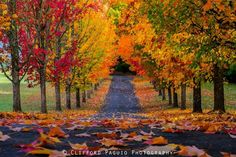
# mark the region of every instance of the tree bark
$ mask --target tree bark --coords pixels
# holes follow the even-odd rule
[[[199,81],[195,81],[194,79],[195,85],[195,87],[193,89],[193,112],[202,113],[201,97],[201,82]]]
[[[95,83],[94,88],[95,91],[98,90],[98,85],[99,84]]]
[[[20,89],[20,82],[15,82],[17,83],[12,83],[13,87],[13,111],[16,112],[21,112],[22,111],[21,104]]]
[[[182,84],[181,87],[181,109],[184,110],[186,109],[186,84]]]
[[[82,96],[82,102],[86,103],[87,101],[87,95],[86,90],[84,90]]]
[[[12,59],[12,79],[13,95],[13,111],[16,112],[21,112],[22,110],[21,106],[20,89],[20,79],[18,67],[19,67],[19,56],[18,52],[12,52],[15,53],[11,55]],[[12,51],[18,51],[17,49],[13,47],[14,50]]]
[[[214,111],[216,111],[225,112],[224,99],[224,86],[223,82],[224,84],[223,75],[223,69],[221,68],[216,64],[214,66],[214,75],[213,79],[214,87]]]
[[[158,91],[157,88],[155,81],[152,81],[153,87],[155,91]]]
[[[91,84],[91,93],[93,96],[94,92],[94,84]]]
[[[97,90],[100,86],[100,82],[101,81],[97,82]]]
[[[173,88],[173,107],[178,107],[178,95],[175,88]]]
[[[166,100],[166,96],[165,89],[164,87],[162,90],[162,100]]]
[[[46,98],[46,69],[44,64],[42,68],[40,68],[40,73],[39,71],[40,75],[40,82],[41,98],[41,112],[43,113],[47,113],[47,109]]]
[[[168,87],[168,95],[169,105],[172,105],[172,96],[171,87]]]
[[[91,89],[88,89],[87,92],[87,98],[90,99],[91,97]]]
[[[60,81],[60,76],[58,76],[56,75],[55,89],[56,101],[56,111],[62,111],[61,104],[61,96]],[[61,57],[61,41],[60,37],[58,37],[56,45],[56,56],[54,62],[55,64]],[[57,67],[55,65],[54,69],[55,67],[55,71],[58,71]],[[60,75],[59,71],[57,74]]]
[[[61,104],[61,97],[60,82],[58,81],[56,81],[55,85],[55,89],[56,103],[56,111],[62,111]]]
[[[66,86],[66,105],[67,109],[71,109],[71,86],[67,81]]]
[[[12,20],[10,30],[9,30],[7,35],[9,39],[9,46],[11,50],[11,64],[12,68],[11,72],[12,78],[11,83],[12,81],[13,99],[13,111],[16,112],[21,112],[22,110],[21,105],[20,86],[20,81],[21,83],[19,71],[20,71],[19,63],[20,57],[19,53],[20,53],[18,40],[17,35],[17,28],[18,28],[15,20]],[[16,14],[16,1],[12,0],[10,2],[9,0],[8,10],[11,15]]]
[[[159,91],[159,96],[162,96],[162,90],[161,89],[157,91]]]
[[[76,88],[76,108],[80,108],[81,107],[80,94],[80,88]]]

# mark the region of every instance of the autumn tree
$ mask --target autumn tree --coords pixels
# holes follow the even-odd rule
[[[24,77],[27,71],[29,59],[32,53],[33,40],[33,33],[25,31],[30,28],[24,28],[24,22],[22,21],[21,10],[21,4],[14,0],[8,0],[10,1],[1,2],[0,5],[0,38],[1,42],[0,53],[0,62],[1,68],[6,77],[12,82],[13,92],[13,111],[19,112],[22,111],[21,105],[20,88],[20,83]]]
[[[75,52],[73,60],[77,59],[77,62],[81,64],[75,66],[71,66],[71,69],[67,76],[67,78],[64,83],[66,92],[66,104],[67,108],[71,108],[70,94],[72,90],[76,90],[76,107],[79,108],[80,106],[80,94],[83,93],[83,101],[86,101],[86,90],[90,90],[92,88],[92,84],[96,84],[99,80],[109,75],[110,72],[109,69],[113,61],[112,53],[113,43],[115,38],[114,27],[110,18],[109,18],[105,8],[102,3],[91,3],[83,17],[76,19],[73,23],[71,31],[73,30],[72,34],[69,33],[71,39],[69,43],[75,43]],[[79,3],[77,7],[81,7],[82,3]]]
[[[181,44],[180,42],[177,47],[185,47],[188,51],[185,53],[194,53],[195,58],[193,64],[193,69],[201,68],[201,63],[205,63],[212,67],[211,71],[208,72],[209,75],[212,71],[214,73],[213,77],[209,77],[209,79],[213,79],[214,85],[214,110],[225,111],[224,106],[223,81],[223,71],[225,63],[229,63],[231,59],[230,54],[235,47],[235,33],[234,20],[231,19],[235,17],[234,11],[235,9],[235,1],[226,1],[222,0],[218,1],[211,0],[205,1],[183,1],[177,0],[175,1],[148,1],[148,10],[149,18],[152,23],[157,33],[163,32],[167,32],[169,37],[173,36],[174,34],[187,32],[186,33],[191,36],[187,39],[182,38]],[[200,98],[198,92],[200,92],[199,87],[197,87],[193,94],[196,96],[195,101]],[[195,78],[196,85],[200,86],[200,82],[199,78]],[[201,109],[195,106],[196,108],[193,110],[201,111]],[[193,103],[196,105],[200,101]],[[202,62],[202,58],[206,59]],[[197,76],[202,76],[200,75],[194,75]]]
[[[46,71],[48,63],[49,58],[49,54],[53,53],[54,47],[54,42],[56,45],[56,55],[59,56],[60,54],[60,40],[66,30],[63,24],[64,22],[68,22],[69,18],[69,13],[68,13],[73,1],[66,1],[60,0],[62,1],[44,0],[32,0],[28,1],[21,1],[21,9],[25,11],[21,13],[22,15],[25,27],[29,28],[26,33],[35,32],[34,37],[33,53],[30,59],[30,65],[28,73],[28,78],[29,84],[40,84],[41,98],[41,113],[47,113],[46,90]],[[57,94],[57,108],[59,111],[60,107],[59,100]]]
[[[53,53],[51,56],[50,60],[53,60],[53,63],[51,63],[53,68],[50,68],[52,66],[49,66],[50,72],[49,73],[49,79],[53,82],[55,87],[56,108],[57,112],[62,110],[61,103],[61,80],[63,79],[63,75],[65,75],[69,69],[67,67],[71,64],[73,64],[70,58],[73,48],[73,44],[68,46],[66,45],[68,38],[68,33],[71,33],[70,28],[72,24],[72,22],[77,16],[77,14],[81,14],[81,10],[79,11],[80,8],[75,8],[74,5],[76,4],[75,1],[71,0],[68,1],[62,0],[55,4],[58,4],[54,6],[53,7],[54,11],[54,15],[53,15],[51,32],[54,32],[51,37],[52,44],[51,49]],[[63,54],[68,57],[69,58],[63,58]]]

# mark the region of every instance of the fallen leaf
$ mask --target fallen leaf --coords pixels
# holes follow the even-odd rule
[[[151,136],[155,135],[156,134],[151,131],[150,133],[145,132],[141,130],[140,132],[142,135]]]
[[[133,137],[137,136],[137,133],[136,132],[132,132],[130,133],[129,133],[128,137],[134,138]]]
[[[138,125],[138,124],[132,121],[128,122],[129,121],[120,121],[118,124],[118,128],[125,130],[126,129],[132,128],[136,128]]]
[[[73,144],[69,142],[70,145],[72,149],[77,150],[88,150],[88,145],[87,147],[86,143],[80,144]]]
[[[227,152],[222,152],[220,153],[224,156],[222,157],[236,157],[236,154],[232,154]]]
[[[219,125],[213,125],[209,126],[207,130],[206,129],[205,133],[210,134],[214,134],[222,129],[223,128]]]
[[[142,151],[153,151],[166,152],[167,153],[175,151],[175,149],[176,149],[178,145],[174,144],[167,144],[169,145],[161,146],[149,146],[145,149]]]
[[[164,145],[168,144],[168,140],[161,136],[160,137],[156,137],[152,139],[148,140],[144,142],[145,144],[154,145]]]
[[[172,133],[183,133],[183,131],[178,129],[167,128],[165,129],[161,132]]]
[[[21,131],[24,132],[28,132],[32,130],[32,128],[22,128]]]
[[[34,148],[31,152],[30,150],[27,154],[40,155],[47,155],[51,154],[53,150],[44,148],[42,147],[36,147],[38,148]]]
[[[40,133],[40,137],[38,139],[39,142],[43,144],[51,144],[60,143],[61,141],[56,137],[52,137],[47,135],[43,133]]]
[[[80,133],[82,134],[77,134],[74,136],[81,137],[90,137],[91,135],[87,133]]]
[[[190,156],[205,157],[210,157],[206,152],[200,149],[199,149],[195,146],[180,146],[180,151],[178,151],[178,155],[185,156]]]
[[[24,127],[17,127],[13,128],[12,126],[9,126],[9,129],[16,132],[20,132],[23,128]]]
[[[229,131],[226,131],[230,134],[236,135],[236,128],[232,128],[234,129],[230,129]]]
[[[99,138],[110,138],[114,139],[117,138],[117,134],[114,132],[110,133],[96,133],[96,136]]]
[[[128,133],[121,133],[120,137],[125,139],[130,135]]]
[[[170,133],[174,133],[175,131],[175,130],[171,128],[167,128],[162,131],[163,132]]]
[[[53,151],[52,151],[51,155],[50,153],[48,157],[66,157],[66,154],[64,152],[55,150]]]
[[[78,125],[76,125],[66,128],[68,130],[74,130],[78,128]]]
[[[236,135],[229,134],[231,138],[236,138]]]
[[[33,141],[32,143],[28,144],[20,144],[19,146],[21,149],[21,151],[26,152],[32,151],[33,150],[37,147],[39,147],[43,144],[37,140]]]
[[[104,148],[105,147],[99,149],[100,152],[105,151],[115,151],[120,149],[116,147]]]
[[[0,131],[0,141],[2,141],[2,142],[7,140],[11,137],[7,135],[2,135],[4,134]]]
[[[80,122],[80,125],[78,126],[89,127],[94,126],[92,121],[84,121]]]
[[[150,137],[151,136],[143,135],[138,135],[131,138],[128,138],[129,141],[144,141],[149,139]]]
[[[124,142],[121,140],[115,140],[104,138],[101,140],[100,139],[100,143],[105,146],[107,147],[116,146],[125,146]]]
[[[39,148],[35,148],[34,150],[28,152],[27,154],[38,155],[49,155],[49,157],[66,157],[66,155],[61,151],[54,150],[48,149],[41,147],[37,147]]]
[[[101,146],[97,146],[93,147],[88,147],[89,151],[99,151],[101,148]]]
[[[52,127],[54,128],[50,128],[48,135],[48,136],[55,137],[64,137],[62,138],[67,137],[68,137],[64,131],[59,127]]]

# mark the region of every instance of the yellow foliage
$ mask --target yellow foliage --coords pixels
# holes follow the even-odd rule
[[[106,14],[102,11],[89,10],[84,16],[73,23],[74,27],[74,34],[77,34],[72,38],[76,38],[78,41],[77,57],[83,61],[84,61],[83,65],[76,70],[79,76],[76,80],[77,85],[81,86],[85,88],[87,83],[95,83],[99,80],[109,75],[110,71],[109,67],[113,64],[114,48],[114,43],[116,39],[115,28],[111,19],[105,15]]]
[[[8,15],[8,6],[5,4],[1,2],[0,3],[0,38],[1,36],[2,31],[7,30],[9,29],[11,24],[10,21],[10,17]]]

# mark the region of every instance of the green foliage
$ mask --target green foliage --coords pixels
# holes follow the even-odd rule
[[[236,83],[236,63],[234,64],[232,64],[229,69],[228,69],[226,73],[226,77],[229,82],[233,82]]]
[[[116,4],[109,8],[108,12],[108,16],[114,18],[114,24],[117,25],[119,24],[119,19],[121,16],[121,11],[128,6],[127,5],[126,3],[119,2],[121,3]]]

